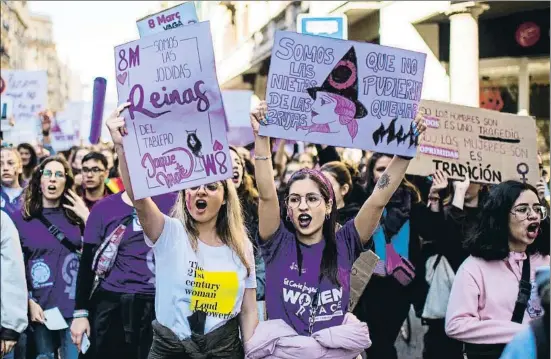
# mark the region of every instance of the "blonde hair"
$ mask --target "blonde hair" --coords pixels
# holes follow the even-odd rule
[[[245,227],[241,204],[234,185],[229,179],[220,181],[224,189],[224,199],[226,203],[222,205],[217,215],[216,224],[216,232],[221,241],[229,247],[239,258],[247,270],[247,275],[250,275],[251,267],[252,263],[247,260],[246,249],[246,245],[249,241],[249,237]],[[190,214],[186,208],[185,190],[179,193],[176,201],[169,215],[181,221],[187,233],[194,251],[198,251],[198,242],[199,232],[196,226],[196,221]]]

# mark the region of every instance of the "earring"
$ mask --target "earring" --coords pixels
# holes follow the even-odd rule
[[[330,217],[330,214],[326,214],[325,218],[327,221]]]

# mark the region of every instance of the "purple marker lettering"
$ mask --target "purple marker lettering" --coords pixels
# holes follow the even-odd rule
[[[143,109],[144,95],[144,91],[143,87],[139,84],[135,84],[131,90],[127,102],[130,102],[130,106],[128,108],[131,119],[133,120],[135,119],[134,112],[139,112],[151,118],[156,118],[165,114],[172,111],[166,111],[159,113],[154,113],[144,108]],[[136,104],[134,100],[136,91],[139,99]]]
[[[196,97],[199,99],[197,106],[198,111],[203,112],[207,111],[210,107],[210,104],[205,92],[201,92],[200,86],[204,84],[204,82],[202,81],[197,81],[195,84],[194,88]]]

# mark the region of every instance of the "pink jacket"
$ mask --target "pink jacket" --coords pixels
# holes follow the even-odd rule
[[[298,358],[319,359],[354,359],[371,345],[367,324],[359,321],[353,314],[347,313],[342,325],[318,331],[310,337],[298,335],[294,329],[280,319],[260,322],[253,336],[245,345],[246,359],[294,359]]]
[[[494,261],[488,261],[471,256],[462,264],[455,277],[448,304],[445,329],[448,336],[454,339],[473,344],[497,344],[510,342],[515,335],[524,328],[523,324],[511,322],[512,315],[518,295],[523,263],[526,258],[526,254],[511,252],[506,260]],[[543,314],[534,281],[536,269],[541,266],[549,266],[550,256],[530,255],[532,292],[524,318],[524,324]]]

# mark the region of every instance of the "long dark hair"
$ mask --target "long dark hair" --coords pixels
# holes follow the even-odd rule
[[[25,178],[29,178],[32,176],[33,170],[38,164],[38,157],[36,152],[32,145],[28,143],[22,143],[18,145],[17,149],[19,152],[22,148],[26,150],[30,153],[30,157],[29,162],[26,166],[23,166],[23,177]]]
[[[187,143],[188,147],[192,152],[195,156],[200,156],[201,151],[202,147],[202,143],[198,137],[195,130],[191,131],[186,131],[187,133]],[[191,139],[193,138],[195,142],[195,146],[191,144]]]
[[[532,191],[537,197],[537,190],[531,185],[515,181],[507,181],[495,186],[491,189],[483,205],[477,224],[468,234],[465,246],[472,255],[487,260],[501,260],[506,259],[510,251],[509,246],[509,215],[515,202],[524,191]],[[549,255],[550,251],[549,234],[549,220],[548,218],[540,223],[540,232],[533,243],[527,247],[527,253],[532,254],[538,253],[542,255]]]
[[[59,156],[51,156],[42,161],[40,165],[36,167],[32,174],[30,181],[24,192],[23,218],[28,221],[41,215],[43,210],[43,202],[41,190],[41,181],[42,173],[47,164],[51,162],[59,162],[63,167],[65,172],[66,180],[63,193],[60,198],[60,207],[71,224],[80,226],[84,225],[83,220],[72,211],[62,206],[65,205],[73,205],[65,196],[69,189],[73,189],[74,183],[74,178],[70,166],[66,160]]]
[[[373,173],[377,160],[383,157],[388,157],[392,159],[393,155],[382,153],[377,153],[377,152],[372,155],[368,161],[366,166],[366,170],[361,181],[361,184],[364,188],[368,196],[372,193],[375,188],[376,183],[374,178]],[[421,195],[417,187],[405,178],[401,181],[400,187],[407,189],[412,195],[412,199],[414,203],[418,203],[422,201]]]
[[[237,192],[243,204],[252,205],[257,205],[259,195],[258,190],[254,187],[254,182],[251,176],[248,172],[244,160],[240,155],[235,147],[229,145],[229,149],[234,152],[237,156],[243,169],[243,174],[241,180],[241,187],[237,188]]]
[[[320,268],[320,274],[319,279],[326,276],[334,285],[339,285],[338,275],[338,271],[336,234],[337,212],[336,203],[329,180],[320,172],[316,170],[303,169],[294,173],[286,186],[284,198],[286,200],[289,195],[289,191],[293,183],[300,180],[309,179],[313,181],[318,185],[320,192],[326,203],[332,201],[332,205],[330,215],[324,222],[322,232],[325,243]],[[285,220],[285,226],[291,233],[296,234],[296,230],[292,222],[287,219],[287,206],[285,202],[281,206],[281,215]],[[302,272],[302,265],[303,257],[298,240],[296,240],[298,272],[300,276]]]
[[[353,202],[362,203],[366,200],[364,192],[359,184],[360,180],[359,172],[355,166],[347,162],[336,161],[332,161],[324,164],[319,170],[323,172],[327,172],[333,176],[337,183],[341,186],[348,185],[349,189],[343,199],[346,205]]]

